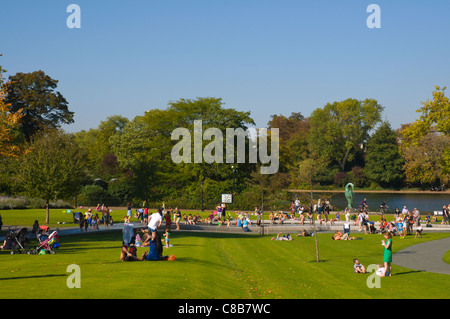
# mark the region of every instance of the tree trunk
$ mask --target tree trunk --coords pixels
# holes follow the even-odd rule
[[[46,223],[48,226],[49,222],[49,200],[46,200]]]
[[[349,155],[350,149],[347,149],[346,153],[342,162],[338,164],[341,166],[341,171],[344,172],[345,170],[345,166],[347,159]]]

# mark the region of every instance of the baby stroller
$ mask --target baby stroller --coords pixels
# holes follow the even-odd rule
[[[12,248],[11,254],[19,253],[23,253],[24,254],[28,252],[25,248],[25,244],[29,241],[26,237],[28,232],[26,228],[22,228],[10,233],[10,237],[12,241],[12,245],[11,250]]]
[[[59,237],[57,231],[53,231],[50,235],[48,234],[49,230],[48,226],[45,228],[41,227],[37,235],[37,236],[39,243],[37,247],[33,250],[33,254],[40,254],[42,250],[45,253],[53,254],[55,253],[54,249],[59,247]]]

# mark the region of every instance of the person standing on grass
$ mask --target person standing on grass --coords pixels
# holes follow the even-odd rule
[[[107,206],[103,206],[102,211],[103,222],[105,227],[108,227],[109,225],[109,208]]]
[[[132,212],[132,206],[130,202],[128,202],[127,205],[127,216],[129,219],[130,220],[131,220]]]
[[[176,230],[180,230],[179,224],[181,219],[181,212],[178,208],[177,206],[175,209],[175,212],[174,217],[176,224]]]
[[[79,213],[79,222],[80,232],[83,232],[83,230],[85,223],[85,218],[83,214],[81,213]]]
[[[443,208],[443,219],[441,224],[443,225],[447,225],[449,222],[449,211],[450,207],[448,207],[444,205]]]
[[[159,208],[156,213],[153,213],[150,217],[148,225],[149,233],[151,233],[151,237],[152,241],[155,239],[157,230],[160,225],[161,225],[162,221],[162,212]]]
[[[384,253],[383,260],[386,272],[386,276],[391,276],[392,251],[392,234],[388,231],[383,237],[387,240],[382,240],[382,244],[384,248]]]

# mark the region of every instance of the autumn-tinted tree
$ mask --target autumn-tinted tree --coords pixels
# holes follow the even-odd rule
[[[21,114],[20,129],[24,137],[25,141],[29,141],[34,134],[40,130],[46,128],[58,128],[62,124],[68,124],[73,123],[73,112],[69,111],[67,102],[60,92],[55,91],[58,81],[53,79],[42,71],[37,71],[30,73],[18,73],[9,77],[9,81],[5,85],[5,93],[6,91],[5,103],[10,104],[10,109],[11,113],[17,113]]]
[[[20,112],[16,113],[11,113],[11,105],[5,102],[5,92],[3,84],[0,88],[0,157],[15,157],[23,154],[23,147],[17,143],[17,132],[22,115]],[[3,70],[0,65],[0,85],[3,81],[2,72]]]
[[[292,171],[292,168],[297,166],[299,162],[306,158],[309,154],[308,147],[308,139],[310,128],[310,122],[309,118],[305,118],[301,113],[292,113],[288,118],[283,115],[272,115],[271,119],[268,123],[268,128],[279,128],[280,152],[280,172],[285,172]]]
[[[433,186],[440,186],[444,185],[448,186],[450,182],[450,174],[445,171],[445,150],[450,149],[450,137],[436,133],[429,133],[419,139],[417,144],[407,147],[402,150],[405,161],[404,169],[406,177],[406,182],[412,186],[418,186],[422,188]]]
[[[422,103],[423,107],[419,108],[417,111],[420,115],[419,119],[407,127],[402,130],[402,145],[405,149],[412,145],[414,146],[418,146],[425,136],[431,132],[435,133],[439,136],[450,136],[450,99],[445,94],[446,87],[441,88],[437,85],[432,94],[432,99]],[[442,172],[446,178],[450,173],[450,147],[445,147],[442,151],[442,159],[441,163],[442,167]]]

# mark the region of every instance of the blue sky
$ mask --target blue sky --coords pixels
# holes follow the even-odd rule
[[[386,108],[383,115],[395,129],[418,118],[416,111],[431,95],[435,85],[450,86],[450,0],[372,1],[350,0],[340,1],[194,0],[133,0],[129,1],[73,0],[11,1],[1,0],[0,5],[0,54],[0,63],[11,75],[17,72],[32,72],[40,69],[59,81],[58,89],[69,102],[69,108],[75,112],[75,123],[63,128],[72,132],[96,127],[110,115],[119,114],[131,119],[151,108],[166,108],[168,102],[182,98],[221,97],[227,107],[250,112],[258,127],[265,127],[273,114],[290,115],[293,111],[309,116],[313,110],[330,102],[353,98],[374,98]],[[366,7],[373,2],[381,7],[381,29],[368,29]],[[81,29],[68,29],[66,8],[73,2],[81,7]]]

